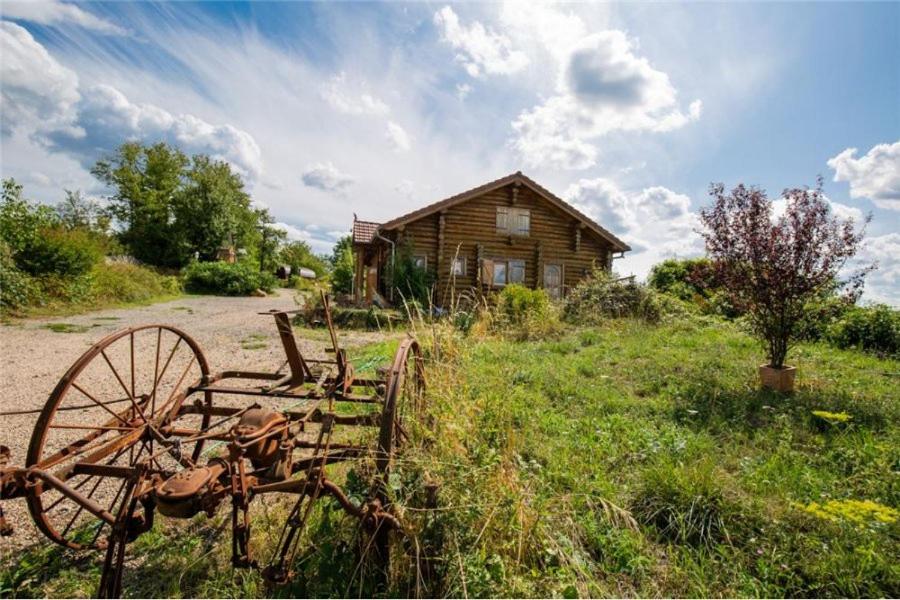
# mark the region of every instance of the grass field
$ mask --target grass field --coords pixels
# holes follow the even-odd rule
[[[900,362],[814,344],[797,347],[789,361],[799,367],[799,391],[788,396],[758,391],[756,368],[762,361],[759,346],[732,325],[695,318],[657,326],[621,319],[593,329],[569,329],[548,341],[516,342],[495,336],[464,338],[443,328],[419,331],[429,347],[429,428],[417,432],[418,444],[409,450],[391,488],[411,505],[404,513],[433,572],[421,593],[430,596],[900,596],[900,403]],[[266,590],[256,574],[230,569],[227,506],[212,519],[198,518],[190,523],[163,521],[131,547],[125,590],[130,596],[343,596],[371,594],[356,578],[356,525],[324,500],[309,532],[309,549],[295,566],[299,576],[286,589]],[[101,557],[75,555],[40,544],[0,570],[0,596],[80,596],[94,594]],[[278,502],[258,511],[253,547],[264,553],[286,508]],[[392,342],[365,347],[359,360],[370,366],[390,359]],[[437,510],[413,508],[425,482],[440,486]],[[400,576],[386,595],[411,594],[410,580]]]

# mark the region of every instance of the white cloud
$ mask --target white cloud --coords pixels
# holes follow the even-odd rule
[[[835,171],[834,181],[849,181],[851,197],[858,198],[863,197],[871,199],[877,207],[892,210],[900,210],[900,141],[890,144],[879,144],[870,149],[868,153],[859,158],[855,156],[858,150],[854,148],[848,148],[827,161],[828,166]]]
[[[511,144],[529,166],[547,165],[567,169],[584,169],[596,163],[597,151],[590,141],[614,131],[671,131],[698,119],[702,111],[702,102],[695,99],[684,113],[678,106],[676,91],[667,74],[652,67],[647,59],[635,54],[636,43],[619,30],[607,30],[587,35],[567,45],[567,55],[556,52],[560,65],[557,93],[532,109],[524,111],[511,123],[516,134]],[[560,28],[577,29],[571,23]],[[578,18],[570,15],[567,20]]]
[[[469,75],[476,78],[485,75],[507,75],[522,70],[529,62],[528,57],[521,51],[512,49],[509,38],[486,27],[476,20],[469,26],[462,25],[453,9],[449,6],[445,6],[434,14],[434,23],[441,29],[442,39],[458,51],[456,58],[464,67]]]
[[[414,182],[408,179],[402,179],[393,189],[405,199],[409,200],[413,199],[415,191],[415,186]]]
[[[470,94],[472,90],[472,86],[466,83],[456,84],[456,94],[458,99],[462,101]]]
[[[397,152],[403,152],[408,151],[411,147],[411,140],[409,135],[403,127],[393,121],[389,121],[387,127],[386,136]]]
[[[45,133],[46,140],[52,148],[70,153],[89,165],[97,158],[97,154],[110,151],[124,140],[135,139],[149,142],[164,141],[172,143],[189,153],[204,153],[229,163],[244,176],[255,180],[263,170],[261,149],[251,135],[229,124],[215,125],[191,114],[175,115],[155,105],[132,102],[114,87],[107,85],[96,85],[82,92],[73,126]]]
[[[109,21],[96,16],[71,3],[65,3],[58,0],[42,0],[38,1],[4,2],[0,8],[0,14],[3,18],[23,20],[47,26],[74,25],[97,32],[116,35],[126,35],[128,31]]]
[[[73,107],[80,97],[78,89],[78,78],[75,73],[59,64],[32,36],[27,30],[11,22],[1,21],[0,26],[0,82],[0,97],[2,101],[2,130],[8,134],[13,128],[24,127],[34,130],[39,127],[57,126],[68,122],[74,115]]]
[[[828,204],[833,215],[841,220],[853,219],[856,224],[862,224],[865,219],[865,215],[859,208],[833,201],[823,194],[823,198]],[[786,213],[787,205],[787,199],[782,197],[772,201],[772,213],[775,218],[781,217]]]
[[[328,192],[342,192],[354,183],[355,178],[342,172],[331,162],[313,164],[308,167],[301,177],[304,184],[310,187],[316,188]]]
[[[390,108],[384,101],[368,92],[356,90],[350,91],[345,73],[342,72],[332,77],[322,92],[322,97],[335,109],[346,114],[384,116],[390,112]]]
[[[900,233],[893,232],[884,235],[867,238],[855,262],[857,264],[866,264],[877,263],[877,269],[867,275],[864,299],[900,306]]]
[[[703,252],[702,240],[695,230],[698,224],[697,215],[690,210],[690,198],[661,186],[648,187],[640,191],[622,190],[615,182],[604,178],[581,179],[566,190],[564,197],[574,205],[629,244],[633,250],[626,254],[623,262],[618,262],[613,266],[620,272],[630,271],[642,277],[648,273],[651,266],[668,257],[697,255]]]

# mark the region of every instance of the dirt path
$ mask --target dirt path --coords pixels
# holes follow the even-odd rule
[[[213,371],[229,368],[274,371],[284,362],[283,353],[272,318],[257,313],[274,309],[297,309],[293,293],[287,289],[265,298],[248,297],[187,297],[173,301],[142,307],[104,310],[76,316],[42,319],[31,319],[0,327],[0,412],[41,409],[53,388],[71,364],[95,342],[112,332],[130,326],[153,323],[172,325],[183,330],[200,344]],[[23,465],[37,414],[0,417],[0,443],[11,447],[13,465]],[[36,534],[22,500],[4,503],[7,516],[17,528],[16,536],[0,538],[0,563],[5,562],[12,551],[34,541]],[[323,331],[298,334],[298,344],[303,355],[323,357],[327,334]],[[382,338],[378,332],[342,332],[341,345],[350,348]]]

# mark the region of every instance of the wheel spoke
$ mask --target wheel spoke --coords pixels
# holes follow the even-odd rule
[[[105,410],[116,419],[126,426],[130,427],[132,426],[118,414],[114,412],[87,392],[74,381],[70,385],[84,395],[96,404]],[[129,398],[133,403],[133,398]]]
[[[138,405],[135,400],[133,392],[129,392],[128,388],[106,354],[105,349],[101,351],[101,355],[104,359],[106,363],[112,371],[116,379],[119,383],[123,390],[130,399],[135,412],[135,416],[140,415],[142,419],[146,422],[147,420],[143,412]]]

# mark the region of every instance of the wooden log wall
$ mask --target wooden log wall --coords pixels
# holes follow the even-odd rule
[[[436,275],[438,303],[449,287],[453,258],[457,255],[466,261],[464,274],[455,278],[456,289],[463,289],[478,286],[488,290],[490,282],[480,282],[480,259],[525,261],[525,285],[534,288],[543,285],[543,264],[559,264],[563,268],[563,288],[568,289],[575,285],[596,266],[608,268],[612,251],[609,243],[577,220],[554,206],[527,187],[511,184],[405,225],[402,234],[393,232],[396,241],[409,240],[415,255],[426,256],[428,268]],[[530,209],[530,233],[526,236],[499,234],[496,228],[496,211],[501,206]]]

